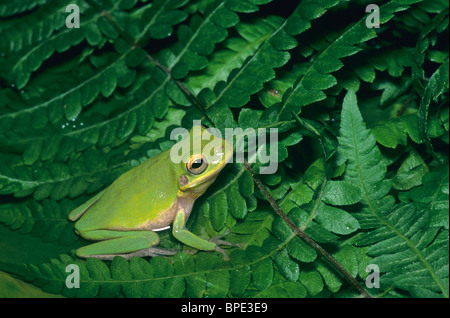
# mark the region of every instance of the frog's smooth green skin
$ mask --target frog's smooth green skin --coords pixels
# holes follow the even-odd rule
[[[167,229],[172,225],[173,236],[182,243],[200,250],[210,251],[214,250],[223,251],[215,242],[206,240],[197,236],[186,229],[185,225],[190,215],[195,200],[206,191],[209,186],[214,182],[219,173],[231,159],[233,152],[232,144],[224,139],[216,137],[216,147],[212,148],[209,140],[202,140],[212,136],[205,128],[198,126],[190,131],[189,138],[185,138],[174,146],[189,146],[190,151],[182,154],[183,160],[179,163],[174,163],[169,149],[151,158],[130,170],[121,176],[107,188],[73,211],[69,215],[69,219],[75,222],[75,232],[86,239],[98,242],[79,248],[76,252],[77,256],[85,258],[92,257],[103,259],[111,259],[118,255],[122,256],[128,259],[134,256],[150,256],[165,254],[163,250],[156,247],[159,243],[158,231]],[[204,153],[198,147],[192,147],[194,138],[201,138],[201,148]]]

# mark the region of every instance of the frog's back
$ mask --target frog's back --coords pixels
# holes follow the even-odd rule
[[[173,204],[175,203],[178,189],[177,184],[177,179],[172,169],[173,165],[170,162],[167,153],[163,152],[155,156],[138,166],[130,170],[121,176],[112,184],[107,189],[100,199],[88,209],[82,217],[76,222],[75,228],[80,232],[98,229],[125,230],[143,229],[143,226],[151,221],[161,217],[165,213],[173,213]]]

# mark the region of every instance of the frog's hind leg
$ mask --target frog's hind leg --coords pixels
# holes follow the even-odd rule
[[[146,256],[144,255],[138,255],[138,253],[148,249],[150,249],[159,244],[159,237],[157,233],[150,231],[125,231],[103,230],[93,230],[83,233],[83,237],[90,240],[100,240],[100,241],[80,248],[76,251],[76,255],[83,258],[87,258],[91,257],[108,260],[112,259],[116,256],[121,256],[128,259],[134,256]]]
[[[69,213],[68,217],[71,221],[75,221],[79,219],[84,213],[102,197],[106,190],[107,189],[104,189],[86,202],[73,210]]]

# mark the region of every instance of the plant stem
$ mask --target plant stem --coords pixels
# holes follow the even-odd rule
[[[259,178],[255,176],[249,164],[244,160],[244,165],[245,169],[249,171],[255,183],[272,207],[288,226],[303,240],[321,255],[339,271],[349,282],[351,284],[358,290],[362,297],[367,298],[372,298],[363,287],[359,283],[339,262],[308,235],[297,226],[292,221],[284,212],[279,206],[267,190]]]

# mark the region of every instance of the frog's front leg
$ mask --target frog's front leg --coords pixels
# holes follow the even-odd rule
[[[206,240],[198,236],[187,230],[185,226],[187,219],[188,214],[186,210],[181,206],[178,210],[175,216],[173,223],[173,236],[178,240],[186,245],[190,246],[199,250],[208,251],[217,251],[223,254],[225,260],[228,260],[228,255],[225,250],[218,246],[218,244],[212,240]]]
[[[153,256],[160,253],[155,252],[162,249],[152,248],[160,243],[158,234],[152,231],[127,231],[105,230],[92,230],[81,233],[85,239],[100,241],[80,248],[76,251],[76,255],[80,257],[87,258],[91,257],[108,260],[112,259],[116,256],[121,256],[127,259],[129,259],[134,256]]]

